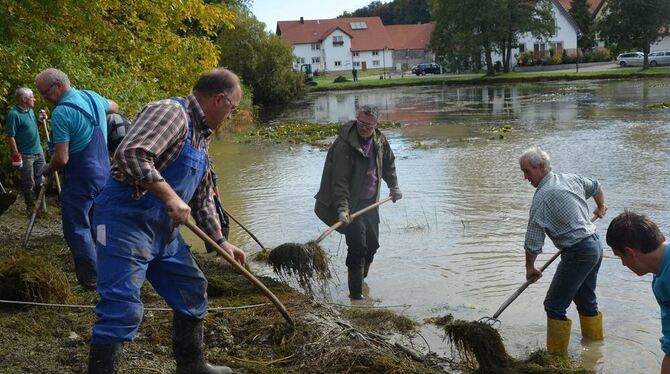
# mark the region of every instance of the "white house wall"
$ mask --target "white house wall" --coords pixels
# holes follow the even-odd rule
[[[376,51],[362,51],[358,52],[358,56],[353,56],[353,60],[355,65],[358,70],[362,70],[363,62],[365,62],[366,69],[381,69],[385,68],[388,69],[393,69],[393,54],[391,49],[382,50],[384,49]],[[374,53],[378,53],[375,55]]]
[[[320,43],[315,43],[315,45],[318,44],[320,49],[312,49],[312,44],[297,44],[293,45],[294,49],[293,51],[294,59],[294,69],[299,71],[302,64],[310,64],[312,67],[312,71],[320,70],[319,71],[324,70],[324,65],[323,48]],[[320,62],[313,62],[313,58],[318,58]],[[303,62],[298,63],[298,59],[302,59]]]
[[[656,43],[651,45],[651,47],[650,51],[670,51],[670,36],[665,36],[662,40]]]
[[[328,71],[352,70],[351,59],[351,38],[346,34],[337,28],[336,30],[327,36],[323,42],[323,48],[325,59],[324,69]],[[344,44],[337,46],[333,45],[333,41],[335,37],[341,37]],[[339,61],[339,65],[335,64]]]
[[[577,31],[570,21],[565,16],[562,11],[559,10],[556,5],[552,1],[552,8],[556,25],[556,33],[546,40],[535,39],[531,33],[527,33],[521,36],[518,44],[524,44],[526,51],[534,52],[534,44],[539,43],[537,44],[546,43],[546,53],[548,58],[549,53],[550,43],[557,43],[562,42],[564,50],[575,50],[577,47]],[[493,52],[492,57],[493,62],[500,61],[502,64],[502,59],[501,55]],[[512,57],[519,54],[519,49],[515,47],[512,51]],[[511,64],[516,65],[516,59],[512,58]]]

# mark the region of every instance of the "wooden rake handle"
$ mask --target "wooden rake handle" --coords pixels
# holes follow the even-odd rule
[[[238,220],[233,216],[222,206],[223,211],[226,215],[243,229],[260,247],[264,252],[266,249],[261,243],[257,237],[248,229]]]
[[[351,220],[352,220],[361,215],[371,210],[376,208],[392,199],[390,196],[385,199],[381,200],[362,209],[350,215]],[[343,223],[339,221],[332,225],[319,236],[315,242],[318,243],[325,239],[329,235],[343,224]]]
[[[513,293],[500,307],[493,316],[492,319],[497,319],[504,310],[527,288],[535,282],[528,280]],[[562,250],[559,250],[539,269],[541,273],[562,254]],[[595,222],[599,217],[594,215],[591,220],[591,222]]]
[[[273,293],[261,282],[257,278],[241,265],[214,241],[194,224],[188,220],[185,224],[190,230],[204,241],[206,242],[220,254],[224,257],[225,260],[229,263],[240,273],[244,276],[263,292],[272,302],[290,325],[295,326],[294,322],[285,307]]]
[[[56,182],[57,190],[60,197],[61,194],[61,186],[58,173],[57,171],[54,171],[54,175]],[[50,139],[48,127],[46,119],[42,121],[44,128],[47,141],[48,142],[50,142]]]

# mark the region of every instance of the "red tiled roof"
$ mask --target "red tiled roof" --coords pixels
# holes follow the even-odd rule
[[[393,44],[393,49],[398,50],[426,49],[431,37],[434,27],[434,23],[428,23],[426,24],[391,25],[385,26],[388,34]]]
[[[380,50],[386,48],[393,48],[393,44],[380,18],[378,17],[354,17],[350,18],[345,18],[314,20],[304,20],[303,24],[300,20],[292,21],[279,21],[277,24],[277,34],[292,44],[308,44],[321,42],[324,39],[338,27],[344,32],[351,36],[352,40],[352,51],[359,51]],[[350,22],[365,22],[368,28],[363,30],[351,28]]]
[[[604,2],[604,0],[590,0],[590,7],[589,11],[591,15],[595,15],[598,11],[601,6]],[[571,10],[572,0],[559,0],[560,3],[563,8],[567,11]]]

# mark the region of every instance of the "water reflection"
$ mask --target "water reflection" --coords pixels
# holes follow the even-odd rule
[[[552,154],[556,171],[574,172],[601,180],[611,212],[596,224],[602,239],[612,217],[627,207],[646,212],[664,228],[670,227],[670,195],[663,179],[670,162],[668,112],[645,109],[647,104],[670,99],[670,80],[560,83],[483,87],[413,87],[314,94],[305,101],[288,108],[269,122],[289,119],[323,122],[339,122],[353,118],[356,105],[371,104],[380,106],[386,119],[410,125],[385,131],[396,154],[399,180],[404,199],[381,207],[380,250],[367,280],[370,295],[384,305],[412,304],[405,312],[418,320],[445,312],[467,321],[491,315],[524,281],[523,241],[533,189],[519,171],[517,157],[528,146],[539,143]],[[219,174],[224,205],[269,247],[288,242],[304,242],[316,238],[326,227],[311,213],[326,152],[310,148],[278,145],[254,146],[220,143],[213,144],[215,166]],[[574,325],[569,351],[586,365],[606,373],[658,372],[662,354],[657,340],[661,329],[658,310],[650,289],[650,276],[638,277],[625,270],[607,249],[599,277],[599,304],[604,315],[606,340],[600,345],[582,343],[577,321]],[[530,287],[501,315],[502,334],[511,352],[521,355],[544,345],[545,319],[542,302],[556,265],[536,284]],[[331,255],[336,277],[328,287],[329,297],[336,302],[346,303],[345,243],[340,235],[331,235],[322,244]],[[250,252],[258,251],[258,246],[233,224],[232,240]],[[509,123],[514,130],[501,139],[490,135],[489,128]],[[412,148],[416,141],[435,141],[440,147],[426,150]],[[549,242],[537,263],[545,262],[555,251]],[[445,344],[438,338],[430,342],[433,349]],[[569,318],[579,321],[574,307],[570,308]],[[270,271],[254,264],[255,271]]]

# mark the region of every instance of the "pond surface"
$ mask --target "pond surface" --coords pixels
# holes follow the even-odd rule
[[[610,220],[627,207],[649,215],[666,233],[670,227],[670,189],[664,187],[666,168],[670,163],[669,111],[646,109],[646,105],[670,99],[670,80],[658,80],[592,81],[481,87],[410,87],[314,94],[268,119],[272,121],[293,120],[340,122],[354,118],[355,105],[371,104],[379,106],[384,120],[402,122],[402,128],[385,130],[397,159],[396,164],[403,200],[381,206],[380,248],[367,281],[370,296],[380,306],[408,305],[396,310],[418,320],[451,312],[458,319],[471,320],[493,315],[500,305],[525,281],[523,240],[534,188],[524,179],[516,161],[525,148],[540,143],[553,157],[554,171],[580,174],[601,180],[609,209],[608,215],[597,223],[602,242]],[[226,208],[253,231],[267,248],[287,242],[308,242],[327,228],[313,214],[313,196],[318,190],[325,152],[308,146],[230,144],[220,140],[211,147]],[[603,373],[658,373],[661,361],[659,309],[650,288],[651,276],[638,277],[622,266],[607,247],[598,282],[599,303],[605,319],[605,341],[598,344],[582,343],[577,313],[573,305],[568,311],[573,323],[570,353],[587,367]],[[501,316],[501,333],[509,350],[519,356],[544,346],[546,319],[542,303],[557,264],[553,264],[540,281],[527,289]],[[333,257],[331,262],[336,274],[325,295],[332,302],[348,304],[345,261],[346,249],[343,237],[336,233],[321,243]],[[232,222],[232,241],[251,253],[258,251],[258,247]],[[433,351],[449,349],[434,329],[423,329]],[[548,239],[543,254],[538,259],[538,267],[557,251]],[[501,136],[489,129],[510,124],[514,130]],[[253,270],[267,274],[271,271],[256,262]],[[384,184],[382,194],[389,193]]]

